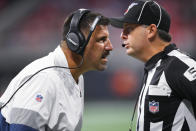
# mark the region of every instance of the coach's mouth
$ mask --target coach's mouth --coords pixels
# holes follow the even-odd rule
[[[110,51],[105,51],[102,55],[101,59],[102,57],[103,59],[107,57],[107,55],[108,57],[110,53],[108,52]]]

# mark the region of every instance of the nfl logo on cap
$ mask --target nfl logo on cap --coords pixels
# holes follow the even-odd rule
[[[159,112],[159,102],[152,101],[150,102],[149,103],[149,111],[154,114],[158,112]]]
[[[124,15],[126,15],[131,8],[136,5],[138,5],[138,3],[131,3],[133,4],[129,5],[128,9],[125,11]]]

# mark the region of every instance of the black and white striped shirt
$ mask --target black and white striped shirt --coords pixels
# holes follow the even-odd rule
[[[161,52],[152,57],[145,65],[145,72],[143,84],[139,98],[138,103],[138,108],[137,113],[138,111],[137,124],[137,131],[196,131],[196,70],[196,61],[187,55],[181,52],[174,44],[170,44]]]

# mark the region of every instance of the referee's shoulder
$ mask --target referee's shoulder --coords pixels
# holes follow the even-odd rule
[[[195,67],[196,69],[196,63],[195,59],[186,53],[181,51],[182,50],[174,50],[169,53],[168,54],[169,57],[168,58],[166,64],[167,65],[165,70],[170,74],[179,74],[184,73],[184,70],[185,72],[188,68],[193,67]]]

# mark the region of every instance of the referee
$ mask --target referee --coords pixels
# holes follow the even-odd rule
[[[171,43],[171,36],[169,35],[170,23],[170,16],[157,2],[153,1],[146,1],[136,0],[129,6],[123,17],[119,18],[111,18],[111,23],[114,27],[123,28],[121,35],[122,40],[124,41],[123,45],[126,49],[127,54],[136,58],[144,62],[145,63],[144,72],[143,84],[141,88],[140,94],[137,101],[137,121],[136,130],[139,131],[196,131],[196,119],[195,121],[196,114],[196,61],[192,58],[178,49],[175,44]]]

